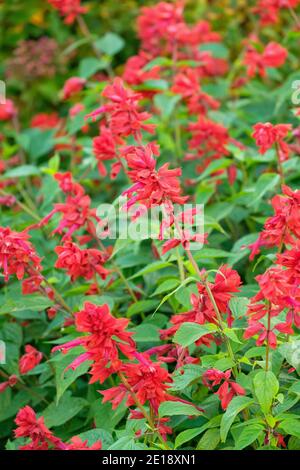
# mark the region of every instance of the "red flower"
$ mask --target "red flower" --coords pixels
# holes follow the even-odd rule
[[[143,122],[147,120],[152,116],[148,113],[139,111],[138,103],[142,96],[129,89],[124,89],[123,82],[120,78],[115,78],[113,84],[106,87],[102,93],[102,94],[108,101],[108,103],[88,115],[87,117],[94,117],[104,112],[109,116],[109,127],[113,135],[118,138],[133,135],[136,140],[141,140],[141,131],[143,130],[153,134],[155,126],[152,124],[146,124]]]
[[[16,375],[11,375],[8,379],[7,381],[0,383],[0,393],[4,392],[8,387],[12,387],[11,388],[18,382],[18,379]]]
[[[48,1],[55,9],[59,10],[60,15],[65,17],[64,23],[68,24],[72,24],[78,15],[85,13],[86,13],[87,9],[86,7],[81,6],[81,0],[48,0]]]
[[[187,68],[184,72],[181,72],[175,75],[174,82],[172,89],[173,92],[182,95],[187,104],[188,110],[193,114],[206,114],[208,109],[212,109],[214,110],[219,109],[220,103],[212,97],[201,90],[199,82],[199,75],[196,70],[191,68]]]
[[[125,374],[128,383],[131,389],[136,395],[140,403],[144,405],[147,401],[156,414],[161,403],[167,400],[173,399],[173,397],[168,394],[167,391],[170,386],[171,378],[167,370],[161,367],[160,363],[153,363],[146,354],[136,354],[137,359],[139,360],[139,364],[131,363],[124,364],[121,369],[121,372]],[[103,403],[109,401],[110,401],[114,410],[123,400],[126,396],[126,405],[131,406],[136,405],[135,401],[123,383],[104,391],[99,392],[104,396]]]
[[[78,93],[82,90],[86,82],[87,81],[83,78],[79,77],[71,77],[65,82],[62,93],[63,93],[63,99],[66,100]]]
[[[231,380],[229,380],[231,375],[231,370],[227,370],[225,373],[216,369],[208,369],[203,375],[203,381],[204,385],[211,389],[213,386],[217,386],[223,381],[224,381],[215,394],[219,396],[221,403],[222,410],[226,410],[233,397],[237,395],[245,395],[245,391],[243,387]]]
[[[300,237],[300,190],[292,191],[288,186],[284,185],[282,187],[283,195],[275,195],[271,201],[275,214],[267,219],[265,223],[264,228],[257,240],[248,246],[251,250],[250,259],[251,261],[260,251],[261,246],[272,247],[280,247],[284,244],[294,244],[296,239]]]
[[[57,246],[54,251],[58,254],[58,258],[55,264],[56,268],[66,269],[68,274],[71,278],[72,283],[79,277],[82,277],[88,280],[92,279],[95,274],[98,274],[104,280],[110,272],[103,267],[104,262],[107,260],[107,255],[96,249],[81,249],[75,244],[70,241],[66,241],[63,246]]]
[[[259,148],[259,153],[263,154],[272,147],[275,143],[278,144],[279,148],[282,153],[283,159],[287,158],[289,154],[289,148],[287,144],[283,140],[287,135],[292,128],[291,124],[283,124],[273,125],[270,123],[258,123],[253,126],[254,130],[252,136],[255,140],[256,144]]]
[[[110,129],[105,126],[101,126],[100,135],[93,139],[93,150],[96,158],[98,162],[98,168],[99,174],[103,177],[107,175],[107,171],[102,161],[110,160],[114,159],[117,155],[116,150],[116,142],[113,135],[110,130]]]
[[[156,162],[153,156],[159,154],[157,145],[150,143],[145,146],[141,146],[137,147],[133,146],[126,147],[121,151],[128,164],[129,168],[128,175],[135,184],[129,189],[122,193],[130,198],[127,204],[127,208],[138,202],[142,203],[147,207],[161,204],[165,201],[171,201],[174,203],[183,204],[188,198],[181,196],[181,190],[178,178],[181,174],[181,169],[169,169],[169,163],[165,164],[156,171]]]
[[[80,355],[68,368],[76,369],[83,361],[89,360],[93,361],[90,372],[92,376],[90,383],[98,381],[103,382],[113,373],[119,370],[122,365],[119,355],[120,352],[130,359],[135,349],[135,344],[131,337],[133,334],[125,331],[129,321],[123,318],[117,319],[112,316],[107,305],[97,306],[90,303],[86,302],[82,311],[77,312],[76,317],[76,327],[78,331],[89,333],[88,336],[83,336],[63,345],[55,347],[52,351],[61,350],[66,351],[72,348],[80,345],[84,347],[86,352]]]
[[[288,55],[288,51],[283,47],[279,44],[275,42],[270,42],[265,48],[263,52],[260,54],[253,45],[248,45],[246,53],[244,58],[244,62],[247,68],[247,76],[251,78],[258,74],[263,78],[266,74],[266,68],[278,68],[284,64]]]
[[[15,274],[19,280],[23,279],[26,273],[31,274],[42,269],[40,262],[42,261],[37,255],[31,243],[28,241],[29,235],[24,232],[16,232],[7,227],[0,227],[0,267],[3,271],[5,281],[8,282],[10,275]]]
[[[0,104],[0,121],[8,121],[12,119],[17,113],[17,111],[12,100],[8,99],[6,99],[5,103]]]
[[[43,354],[37,350],[37,349],[32,346],[28,344],[28,345],[25,346],[25,354],[20,358],[19,363],[19,368],[20,374],[25,374],[36,367],[42,360],[43,356]]]
[[[16,438],[24,437],[30,439],[29,443],[18,448],[21,450],[100,450],[102,446],[100,441],[96,442],[89,448],[87,441],[82,442],[82,440],[77,436],[72,437],[70,443],[65,443],[51,432],[45,424],[43,417],[37,418],[33,409],[27,405],[18,412],[15,420],[17,427],[14,432]]]
[[[199,158],[203,159],[202,168],[205,168],[212,160],[223,157],[229,154],[229,152],[226,147],[230,142],[230,137],[226,128],[220,124],[214,122],[201,116],[200,116],[197,122],[189,124],[188,128],[191,131],[192,137],[189,141],[189,148],[197,151],[197,156],[187,156],[187,159]]]
[[[38,129],[45,130],[52,129],[56,127],[61,123],[60,118],[56,112],[52,112],[54,113],[41,113],[37,114],[32,118],[31,123],[31,127],[36,128],[40,128]]]

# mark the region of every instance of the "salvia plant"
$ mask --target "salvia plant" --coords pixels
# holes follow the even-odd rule
[[[0,106],[0,199],[1,211],[0,244],[1,299],[0,312],[0,441],[6,450],[137,450],[146,449],[241,450],[300,449],[300,172],[299,168],[300,138],[298,95],[300,23],[299,0],[260,0],[230,7],[230,2],[208,2],[207,8],[192,1],[142,2],[141,8],[124,3],[127,16],[106,20],[99,17],[100,3],[75,0],[50,0],[19,7],[2,4],[0,13],[7,27],[4,42],[11,50],[5,57],[3,97]],[[14,36],[20,21],[24,21],[23,38]],[[109,2],[104,2],[103,10],[109,13]]]

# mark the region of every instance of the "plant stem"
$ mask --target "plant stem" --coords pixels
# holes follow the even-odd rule
[[[269,343],[269,333],[271,329],[271,305],[269,301],[268,309],[268,313],[267,328],[267,338],[266,355],[266,365],[265,367],[266,373],[269,369],[269,352],[270,348]]]
[[[177,261],[180,275],[180,279],[182,283],[185,279],[185,276],[184,267],[181,255],[179,249],[179,247],[176,248]]]

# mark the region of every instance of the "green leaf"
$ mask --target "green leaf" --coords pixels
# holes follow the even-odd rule
[[[5,178],[10,178],[25,177],[29,176],[38,175],[40,174],[40,170],[37,166],[31,165],[21,165],[7,171],[4,175]]]
[[[269,191],[272,191],[278,184],[280,180],[280,178],[278,174],[270,173],[263,173],[258,179],[253,190],[253,197],[251,201],[248,205],[248,207],[250,207],[254,205],[262,199],[265,194]]]
[[[253,380],[254,391],[258,399],[260,405],[264,414],[268,413],[271,407],[273,400],[277,394],[279,389],[279,385],[278,381],[276,377],[272,371],[266,371],[260,370],[255,376]]]
[[[228,58],[229,54],[229,50],[228,49],[223,43],[219,42],[207,42],[209,43],[204,43],[199,47],[200,51],[208,51],[212,53],[214,57],[218,58],[222,58],[224,59]]]
[[[180,96],[177,95],[173,96],[169,96],[165,94],[156,94],[154,98],[154,101],[155,105],[159,110],[163,118],[169,118],[174,110],[176,105],[180,100]]]
[[[161,283],[151,295],[151,297],[158,295],[162,293],[167,292],[174,289],[175,288],[180,284],[180,281],[177,279],[168,279]]]
[[[133,317],[132,316],[142,312],[145,313],[152,310],[156,307],[158,301],[156,300],[141,300],[129,306],[126,316],[127,316],[127,318]]]
[[[190,404],[182,403],[183,402],[170,401],[166,401],[162,403],[161,404],[159,408],[159,415],[160,417],[169,416],[181,415],[188,416],[198,416],[202,414],[196,407]]]
[[[248,308],[249,300],[247,297],[234,297],[230,299],[229,303],[229,307],[234,318],[237,319],[245,316]]]
[[[300,340],[295,340],[292,342],[285,343],[279,346],[279,351],[290,365],[294,367],[298,373],[299,375],[300,369],[300,353],[299,355],[300,347]]]
[[[93,57],[89,57],[82,59],[79,66],[79,76],[86,79],[90,78],[93,75],[98,71],[103,69],[107,66],[106,62]]]
[[[298,420],[293,418],[289,418],[284,420],[280,423],[279,427],[286,433],[296,437],[300,439],[300,420]]]
[[[184,431],[179,434],[178,435],[175,440],[175,449],[179,447],[185,443],[193,439],[206,430],[210,428],[219,427],[220,423],[221,417],[220,415],[213,417],[210,421],[204,424],[200,427],[188,429]]]
[[[226,411],[222,417],[220,429],[220,433],[222,442],[225,442],[230,428],[236,417],[241,411],[250,406],[254,402],[251,398],[243,396],[237,396],[232,399],[227,408]]]
[[[104,35],[104,36],[97,40],[96,40],[94,44],[97,49],[106,54],[110,56],[113,56],[122,50],[125,44],[124,40],[118,35],[114,33],[110,32],[109,32]]]
[[[86,374],[90,367],[92,361],[86,361],[78,366],[75,370],[71,369],[65,370],[71,363],[74,360],[79,356],[78,352],[70,351],[66,354],[61,353],[60,355],[54,356],[51,362],[54,364],[56,388],[57,392],[56,401],[57,404],[67,389],[76,379],[82,375]]]
[[[175,334],[174,337],[174,342],[179,344],[184,347],[186,347],[192,344],[203,336],[209,334],[218,330],[217,326],[213,324],[200,325],[196,323],[191,322],[187,322],[182,324]]]
[[[208,429],[201,438],[199,442],[198,443],[196,450],[214,450],[218,445],[220,441],[220,429],[218,428],[214,428],[212,429]]]
[[[44,417],[46,425],[51,428],[52,427],[60,426],[67,422],[79,413],[88,403],[85,399],[78,397],[72,397],[70,392],[66,392],[60,401],[58,405],[52,403],[44,410],[42,414]]]
[[[129,278],[127,279],[130,280],[131,280],[141,276],[143,276],[150,273],[155,272],[164,268],[168,267],[173,266],[172,263],[162,261],[158,261],[153,263],[142,269]]]
[[[205,370],[205,368],[195,364],[187,364],[174,371],[172,376],[173,380],[170,390],[174,391],[178,391],[186,389],[194,380],[199,380]]]
[[[242,450],[243,449],[251,444],[262,435],[264,428],[262,425],[256,424],[249,424],[242,429],[235,444],[235,448],[238,450]]]
[[[6,314],[25,311],[28,310],[33,310],[40,311],[44,310],[54,304],[50,299],[37,295],[32,295],[30,296],[23,296],[21,300],[16,299],[8,298],[6,303],[0,307],[0,314]]]

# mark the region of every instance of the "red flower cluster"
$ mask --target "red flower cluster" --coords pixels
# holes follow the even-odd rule
[[[117,157],[116,142],[114,137],[110,129],[103,124],[100,128],[100,135],[93,139],[93,148],[94,154],[98,162],[98,170],[100,175],[104,177],[107,175],[107,171],[103,161],[112,160]],[[120,162],[116,162],[112,164],[110,176],[113,180],[118,174],[121,166]]]
[[[58,126],[59,125],[61,121],[57,113],[53,112],[54,113],[40,113],[35,115],[32,119],[30,125],[33,128],[38,128],[42,130],[49,130],[54,128]]]
[[[245,395],[245,389],[237,383],[231,380],[230,381],[231,373],[231,369],[224,372],[214,369],[208,369],[203,375],[203,381],[204,385],[211,389],[215,386],[221,385],[220,386],[215,394],[218,395],[221,402],[221,406],[223,410],[226,410],[233,397],[239,395]],[[219,384],[223,381],[222,385]]]
[[[172,87],[172,91],[181,95],[185,101],[187,105],[189,112],[193,114],[201,114],[205,115],[209,109],[215,110],[219,108],[220,102],[201,90],[199,82],[199,74],[196,70],[191,68],[188,68],[181,72],[175,75],[174,79],[174,83]]]
[[[244,62],[247,68],[247,76],[250,78],[254,77],[258,73],[262,78],[266,76],[266,68],[277,68],[282,66],[285,62],[288,55],[288,51],[283,47],[279,44],[275,42],[270,42],[265,48],[262,53],[259,53],[256,48],[252,45],[248,45],[244,58]]]
[[[257,5],[253,8],[253,12],[260,16],[260,22],[262,26],[278,23],[279,21],[280,11],[286,9],[291,9],[296,8],[299,4],[299,0],[258,0]]]
[[[121,367],[120,372],[124,374],[132,392],[136,395],[140,403],[143,405],[148,402],[157,415],[160,404],[165,401],[174,399],[167,391],[172,380],[167,370],[162,367],[160,363],[156,363],[152,362],[147,354],[137,354],[135,355],[139,362],[137,363],[126,363]],[[132,394],[122,382],[121,384],[104,391],[99,391],[104,397],[103,402],[111,401],[113,409],[117,408],[126,396],[126,406],[132,406],[136,404]]]
[[[73,182],[71,173],[55,174],[55,176],[59,182],[60,188],[67,194],[66,203],[59,203],[54,205],[54,209],[38,224],[34,227],[40,227],[48,223],[51,218],[57,213],[60,213],[62,216],[61,220],[57,228],[52,232],[53,234],[57,233],[62,234],[66,228],[68,232],[63,236],[62,241],[64,241],[70,238],[74,232],[83,227],[86,228],[89,233],[94,234],[95,230],[92,219],[99,221],[99,220],[96,214],[96,209],[90,208],[91,200],[89,196],[85,194],[84,189],[80,184]]]
[[[35,348],[29,344],[25,346],[25,353],[19,360],[19,370],[21,375],[25,374],[36,367],[42,360],[43,356],[43,354]]]
[[[192,322],[200,324],[211,323],[218,324],[218,321],[214,307],[204,285],[199,283],[197,285],[199,295],[191,294],[191,300],[192,310],[175,315],[170,319],[173,326],[166,330],[161,330],[161,338],[165,339],[173,336],[182,324],[188,322]],[[231,316],[228,304],[233,294],[239,291],[239,287],[241,283],[240,277],[236,271],[225,265],[222,265],[216,275],[214,283],[208,283],[210,289],[212,293],[219,311],[223,315],[228,314],[227,321],[230,327],[231,323]],[[201,337],[195,344],[198,346],[202,344],[208,346],[209,346],[211,341],[216,341],[215,336],[208,334]]]
[[[87,360],[92,361],[92,366],[90,372],[92,376],[90,383],[98,381],[103,382],[112,374],[120,370],[122,363],[119,356],[120,352],[131,359],[135,350],[135,344],[131,337],[133,333],[130,333],[125,330],[129,322],[129,320],[123,318],[119,319],[114,318],[110,313],[108,305],[97,306],[91,303],[86,302],[83,310],[76,313],[75,322],[78,331],[88,333],[88,336],[84,336],[54,348],[53,351],[61,350],[66,351],[74,347],[81,346],[85,348],[86,352],[80,355],[68,368],[76,369],[81,363]]]
[[[13,388],[12,387],[18,382],[18,378],[17,376],[13,374],[14,375],[9,376],[8,380],[4,381],[5,382],[0,383],[0,393],[2,393],[9,387]]]
[[[158,145],[151,143],[144,146],[130,146],[122,149],[122,155],[126,160],[129,168],[128,175],[135,184],[123,193],[130,198],[126,205],[127,209],[138,201],[148,207],[155,205],[159,205],[166,201],[170,201],[174,203],[183,204],[188,198],[181,196],[181,190],[178,178],[181,174],[181,169],[169,169],[169,163],[165,164],[156,171],[156,162],[152,155],[159,156]]]
[[[251,249],[250,260],[251,260],[259,253],[262,246],[270,247],[279,247],[280,251],[284,245],[293,245],[300,236],[300,190],[293,191],[287,186],[283,184],[282,189],[283,195],[278,195],[274,196],[271,202],[274,210],[274,215],[268,218],[264,224],[264,228],[255,242],[248,247]]]
[[[56,268],[65,269],[70,277],[72,282],[74,281],[79,277],[89,280],[93,278],[97,274],[104,280],[110,272],[104,268],[103,265],[108,258],[108,255],[97,249],[90,248],[86,249],[81,249],[74,243],[70,241],[66,241],[63,246],[57,246],[54,251],[59,255],[55,265]]]
[[[8,99],[6,99],[5,103],[0,103],[0,121],[10,121],[17,113],[17,111],[14,104],[12,100]]]
[[[254,130],[252,136],[255,140],[256,144],[259,148],[259,153],[264,154],[268,150],[275,144],[277,145],[280,153],[280,159],[285,161],[288,157],[290,151],[287,143],[283,139],[287,136],[288,132],[292,129],[292,125],[288,124],[283,124],[273,125],[270,123],[258,123],[253,126]]]
[[[83,88],[86,82],[87,81],[83,78],[79,77],[70,77],[65,83],[63,88],[62,95],[64,100],[67,100],[75,95],[80,92]]]
[[[43,417],[37,418],[33,409],[27,405],[18,412],[15,421],[17,425],[15,432],[15,438],[29,438],[30,442],[29,443],[19,447],[20,450],[100,450],[102,446],[100,441],[95,443],[89,448],[87,441],[82,442],[82,440],[77,436],[73,437],[69,444],[65,443],[51,432],[45,424]]]
[[[76,18],[80,15],[84,13],[86,13],[87,9],[81,5],[81,0],[48,0],[48,1],[54,8],[58,10],[61,16],[65,17],[64,23],[68,24],[72,24]]]
[[[154,132],[155,125],[143,123],[151,117],[149,113],[139,110],[138,103],[142,97],[140,94],[124,88],[123,81],[119,78],[115,78],[113,84],[108,86],[103,90],[102,94],[108,101],[106,104],[88,115],[88,117],[95,117],[102,113],[106,113],[109,120],[109,129],[118,142],[121,137],[127,137],[131,134],[137,140],[141,140],[141,131],[143,130],[150,133]]]
[[[19,280],[23,279],[26,273],[31,278],[37,276],[39,271],[42,269],[41,260],[37,255],[32,245],[28,240],[30,238],[28,233],[24,232],[17,232],[13,231],[8,227],[0,227],[0,267],[3,271],[5,281],[8,282],[10,275],[15,274]]]

